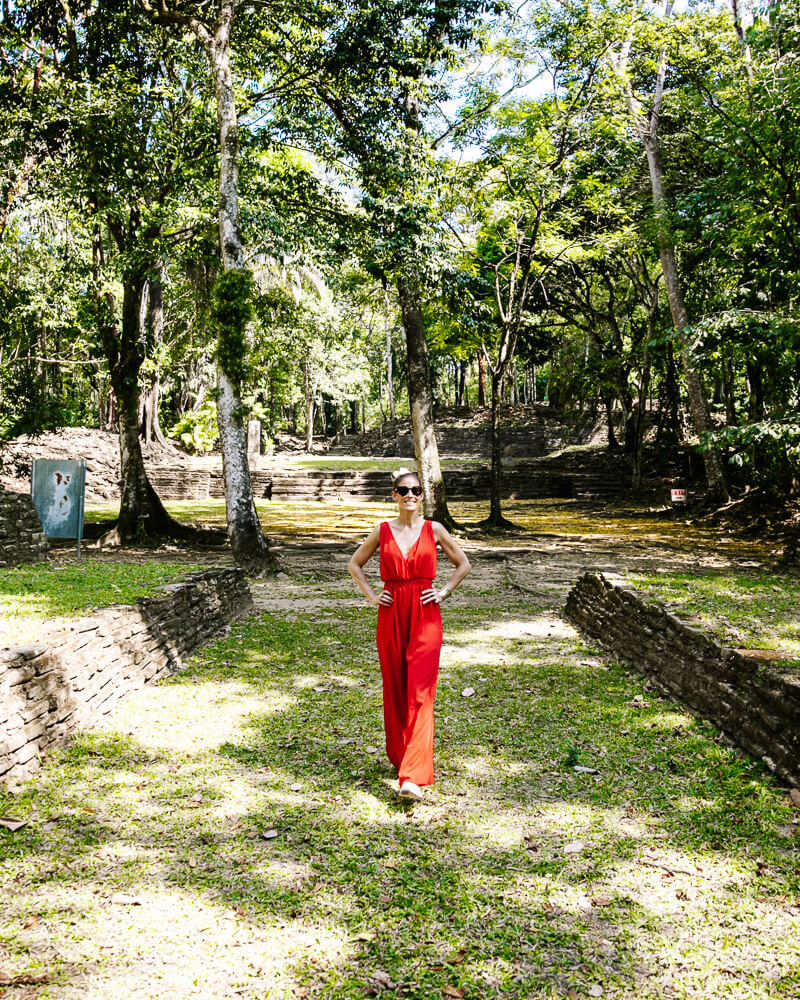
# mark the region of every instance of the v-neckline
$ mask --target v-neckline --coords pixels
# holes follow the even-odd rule
[[[423,524],[417,537],[409,550],[408,555],[404,555],[391,526],[390,522],[386,522],[393,541],[404,562],[408,563],[410,557],[420,540],[425,527],[426,521],[423,519]]]

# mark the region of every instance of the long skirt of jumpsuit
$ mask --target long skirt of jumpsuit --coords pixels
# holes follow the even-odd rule
[[[380,524],[380,571],[384,586],[394,596],[392,605],[378,607],[377,644],[383,683],[384,718],[387,756],[396,769],[400,782],[409,780],[419,785],[433,785],[434,702],[442,641],[441,611],[438,603],[421,603],[421,592],[431,587],[436,573],[437,549],[431,522],[426,521],[417,540],[405,559],[387,521]]]

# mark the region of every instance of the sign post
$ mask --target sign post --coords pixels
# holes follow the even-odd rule
[[[36,459],[33,463],[31,486],[31,496],[46,535],[52,538],[77,539],[77,555],[80,560],[84,518],[85,460]]]
[[[671,503],[684,503],[687,501],[686,488],[673,488],[671,491]]]

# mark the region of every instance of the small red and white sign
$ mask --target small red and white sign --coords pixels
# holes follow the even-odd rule
[[[675,489],[671,489],[671,501],[674,503],[685,503],[687,499],[686,492],[685,488],[679,488]]]

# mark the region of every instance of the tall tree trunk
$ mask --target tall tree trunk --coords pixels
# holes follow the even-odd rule
[[[139,409],[139,427],[140,435],[147,442],[154,440],[163,445],[168,444],[160,426],[159,408],[161,389],[160,374],[158,366],[151,374],[141,393]],[[148,280],[143,295],[143,301],[145,316],[145,328],[142,332],[145,336],[149,332],[156,347],[161,345],[163,341],[164,316],[163,307],[163,286],[161,278],[161,267],[158,277]]]
[[[748,361],[746,364],[746,373],[749,392],[748,407],[748,418],[751,422],[763,419],[765,415],[765,409],[762,376],[761,368],[755,363]]]
[[[139,403],[138,378],[143,359],[140,347],[140,305],[145,279],[143,273],[129,272],[123,276],[122,326],[120,331],[113,317],[115,305],[109,294],[104,302],[107,310],[102,334],[110,362],[110,375],[116,401],[119,429],[121,480],[120,510],[116,527],[103,539],[107,544],[117,542],[123,545],[139,542],[146,536],[160,536],[180,537],[192,533],[168,514],[147,478],[139,438]]]
[[[418,288],[400,279],[397,286],[407,346],[407,371],[409,398],[415,454],[419,476],[424,490],[424,516],[429,519],[437,520],[449,528],[454,524],[447,505],[433,418],[433,407],[428,349]]]
[[[459,363],[459,371],[458,390],[457,405],[464,408],[467,404],[466,397],[466,384],[467,364],[465,360],[461,360]]]
[[[389,298],[387,289],[385,296],[386,313],[385,320],[385,352],[387,372],[387,392],[390,415],[392,421],[396,420],[396,413],[393,374],[393,362],[392,345],[391,326],[389,320]]]
[[[618,442],[616,438],[614,426],[614,396],[609,393],[603,393],[603,399],[607,421],[607,446],[611,451],[619,447]]]
[[[315,417],[315,412],[314,397],[312,389],[309,368],[309,360],[306,358],[303,365],[303,378],[305,411],[306,423],[306,444],[305,448],[306,452],[311,453],[313,446],[313,433]]]
[[[117,304],[111,292],[101,292],[105,254],[101,226],[96,220],[92,238],[93,274],[99,338],[108,362],[112,391],[109,402],[115,401],[119,428],[121,479],[120,510],[116,525],[103,539],[108,544],[127,544],[140,540],[143,535],[185,536],[194,533],[171,518],[150,484],[145,471],[138,433],[139,399],[138,381],[142,363],[140,310],[145,279],[145,267],[127,268],[123,273],[122,326],[117,321]],[[129,229],[137,231],[137,214],[132,210]],[[92,199],[92,212],[97,216],[97,201]]]
[[[481,524],[490,531],[500,532],[516,527],[503,516],[501,500],[502,488],[502,458],[500,416],[499,411],[504,384],[503,372],[495,370],[491,374],[491,417],[490,426],[491,448],[490,471],[490,508],[489,517]]]
[[[477,404],[480,409],[485,409],[486,405],[486,361],[482,350],[477,351],[478,375],[478,399]]]
[[[241,387],[237,379],[230,376],[221,363],[217,365],[217,414],[222,455],[228,535],[236,562],[257,571],[275,568],[275,561],[270,552],[256,512],[247,457],[247,435],[242,416]],[[201,22],[192,19],[191,26],[202,45],[210,62],[215,88],[220,145],[218,223],[222,263],[225,271],[243,269],[243,251],[240,228],[238,196],[238,171],[239,149],[238,121],[234,97],[234,85],[230,61],[230,40],[235,0],[222,0],[216,28],[213,33]]]
[[[635,433],[633,459],[633,488],[638,491],[642,489],[643,467],[645,424],[645,415],[650,386],[651,368],[649,350],[649,340],[654,339],[655,331],[651,326],[644,339],[642,369],[635,416]]]
[[[631,86],[628,67],[633,38],[632,25],[619,53],[610,56],[613,69],[621,85],[622,93],[647,158],[656,227],[656,237],[668,300],[682,361],[695,433],[701,436],[713,430],[706,392],[700,374],[695,367],[687,334],[689,323],[677,262],[674,243],[669,226],[665,190],[665,173],[661,156],[658,128],[662,108],[667,65],[665,47],[660,52],[657,66],[655,91],[650,115],[645,113]],[[709,493],[719,500],[727,500],[729,496],[722,460],[718,450],[710,448],[702,452]],[[664,20],[670,19],[674,0],[666,0],[664,7]]]
[[[502,379],[498,372],[493,372],[491,380],[491,451],[490,474],[490,511],[487,524],[491,529],[500,529],[509,524],[502,515],[501,500],[502,460],[499,413],[500,397],[502,389]]]
[[[726,413],[726,421],[729,426],[736,426],[738,422],[735,400],[735,382],[733,360],[730,356],[726,356],[723,361],[723,384]]]

